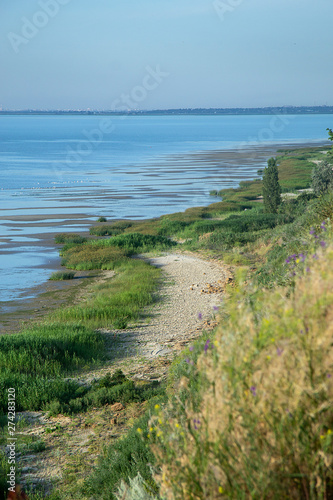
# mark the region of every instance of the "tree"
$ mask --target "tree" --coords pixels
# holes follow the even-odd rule
[[[328,162],[329,160],[332,164],[333,162],[333,147],[331,147],[327,154]],[[327,138],[331,141],[333,141],[333,133],[332,129],[328,128],[326,129],[328,132],[329,138]]]
[[[325,160],[316,165],[312,172],[312,184],[311,186],[316,196],[320,196],[328,192],[333,190],[333,165]]]
[[[265,212],[272,213],[276,213],[278,208],[281,203],[281,188],[279,183],[277,163],[275,158],[270,158],[268,161],[268,166],[264,169],[263,178],[263,192],[264,204]]]

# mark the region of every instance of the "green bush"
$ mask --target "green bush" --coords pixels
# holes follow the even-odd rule
[[[165,250],[177,245],[174,241],[172,241],[164,236],[160,235],[153,235],[137,233],[128,233],[112,237],[109,239],[96,242],[94,243],[98,246],[99,244],[104,245],[108,245],[119,248],[129,253],[139,253],[148,252],[154,250]]]
[[[87,241],[87,238],[81,236],[77,234],[67,233],[62,233],[55,236],[55,242],[58,244],[76,244],[76,245],[84,243]]]
[[[311,186],[313,190],[315,195],[320,196],[325,194],[333,190],[333,164],[326,161],[322,161],[321,163],[317,164],[313,170],[312,175],[312,182]]]
[[[75,276],[75,272],[55,272],[50,276],[49,280],[56,281],[72,280]]]

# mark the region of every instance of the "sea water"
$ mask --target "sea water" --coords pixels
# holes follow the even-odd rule
[[[332,127],[332,115],[281,115],[227,116],[216,115],[158,116],[0,115],[0,124],[0,302],[16,299],[29,286],[46,280],[50,274],[50,262],[56,262],[57,254],[55,247],[37,247],[33,245],[44,233],[74,232],[87,227],[99,216],[105,216],[110,220],[126,218],[150,218],[200,205],[207,205],[213,201],[209,194],[210,190],[237,186],[240,180],[256,178],[257,171],[266,164],[269,147],[286,144],[321,142],[327,138],[326,127]],[[213,152],[224,151],[223,156]]]

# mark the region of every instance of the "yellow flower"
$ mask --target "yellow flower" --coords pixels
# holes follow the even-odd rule
[[[147,437],[150,438],[150,434],[148,434]]]
[[[224,491],[222,487],[220,485],[219,489],[219,493],[221,493],[221,495]]]
[[[155,407],[155,408],[157,411],[160,407],[160,405],[156,404]]]
[[[320,439],[322,440],[326,437],[324,435],[320,435]]]
[[[180,427],[178,423],[176,423],[175,426],[177,428],[179,428]]]
[[[271,341],[273,344],[275,342],[275,338],[272,338]]]
[[[162,424],[162,420],[160,419],[158,419],[158,423],[161,425]]]
[[[149,431],[150,430],[151,433],[154,429],[153,428],[153,427],[150,427]]]
[[[300,259],[296,259],[296,262],[297,264],[300,263]]]
[[[216,347],[220,346],[219,345],[219,342],[216,340],[213,342]]]
[[[142,433],[142,429],[141,428],[137,428],[137,432],[141,434]]]
[[[271,360],[271,356],[269,354],[266,358],[267,360]]]
[[[332,430],[329,429],[327,432],[327,435],[331,435],[332,434]]]

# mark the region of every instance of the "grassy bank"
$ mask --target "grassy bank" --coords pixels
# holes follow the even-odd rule
[[[282,152],[278,159],[282,191],[297,193],[296,198],[285,198],[277,214],[263,213],[261,180],[241,183],[239,189],[219,191],[222,201],[148,221],[102,222],[92,227],[88,239],[73,235],[57,235],[64,267],[71,270],[96,270],[97,280],[79,301],[53,312],[45,321],[17,334],[0,338],[0,356],[1,410],[6,411],[6,389],[17,387],[17,410],[47,410],[52,414],[81,414],[112,403],[133,404],[146,402],[144,415],[134,423],[125,437],[105,447],[94,470],[83,483],[53,492],[49,499],[85,498],[122,499],[154,499],[283,498],[287,490],[292,498],[326,499],[333,495],[333,430],[332,395],[333,359],[331,355],[333,300],[332,278],[333,242],[331,223],[333,212],[333,196],[318,197],[296,191],[309,188],[314,161],[324,157],[321,148]],[[103,365],[108,357],[106,339],[99,329],[119,330],[138,323],[155,300],[161,272],[135,256],[144,252],[160,252],[177,247],[220,259],[234,266],[237,286],[231,288],[216,333],[203,337],[173,361],[167,386],[154,383],[137,384],[118,371],[84,385],[72,380],[74,375]]]

